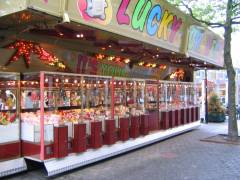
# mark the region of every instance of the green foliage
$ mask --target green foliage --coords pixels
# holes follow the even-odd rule
[[[221,114],[225,112],[225,109],[224,109],[220,100],[220,99],[217,94],[213,93],[211,94],[210,95],[208,101],[208,112],[211,113],[219,113]]]
[[[192,15],[198,19],[198,20],[208,22],[204,24],[206,24],[213,27],[223,27],[226,23],[227,1],[229,0],[167,0],[167,1],[177,6],[182,10],[191,15],[190,10],[189,12],[190,8],[192,12]],[[234,25],[238,25],[239,28],[240,20],[240,0],[233,0],[231,11],[232,22],[235,22],[231,24]],[[219,25],[220,23],[222,26]],[[218,25],[216,25],[217,22]]]

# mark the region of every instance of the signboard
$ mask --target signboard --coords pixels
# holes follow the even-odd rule
[[[202,27],[196,26],[191,26],[190,29],[189,40],[188,47],[188,51],[189,55],[213,64],[218,66],[222,66],[223,68],[224,62],[223,56],[224,46],[224,40],[209,30],[206,29]]]
[[[118,34],[144,42],[148,43],[177,52],[181,52],[182,40],[185,34],[185,16],[182,12],[170,5],[166,1],[152,0],[69,0],[67,5],[60,4],[61,1],[53,0],[49,1],[41,0],[29,0],[29,7],[59,16],[62,14],[59,9],[67,12],[71,20],[83,24]],[[64,9],[65,5],[68,9]]]
[[[18,12],[23,10],[27,8],[27,4],[26,0],[1,0],[0,3],[0,17],[3,16]]]
[[[163,79],[168,75],[170,71],[169,67],[166,67],[166,69],[150,68],[142,67],[134,65],[131,69],[127,64],[120,63],[122,64],[115,64],[117,63],[101,60],[100,61],[95,58],[86,56],[86,55],[79,54],[78,56],[77,65],[72,68],[73,72],[83,74],[91,74],[95,75],[112,76],[121,77],[136,78],[140,78],[159,79]],[[173,67],[172,70],[174,69]]]
[[[192,25],[193,22],[190,16],[186,15],[179,10],[163,0],[83,0],[70,0],[66,1],[52,0],[27,0],[28,7],[59,17],[65,17],[66,20],[68,14],[72,22],[73,21],[99,29],[121,35],[160,47],[173,51],[185,54],[187,53],[191,56],[218,66],[223,66],[223,52],[224,40],[209,30],[199,26]],[[15,10],[8,9],[7,2],[13,3],[13,0],[8,1],[3,1],[4,3],[0,4],[0,7],[3,6],[0,11],[0,16],[2,16],[8,12],[15,12]],[[11,7],[21,8],[25,7],[15,3],[15,5],[11,4]],[[25,5],[26,1],[20,1]],[[187,43],[186,39],[187,35],[189,39]],[[185,50],[187,46],[189,50]],[[20,2],[19,0],[15,2]]]

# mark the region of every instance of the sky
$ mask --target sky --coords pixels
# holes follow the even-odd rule
[[[240,68],[240,31],[236,32],[235,31],[232,35],[232,55],[233,65],[236,67]]]

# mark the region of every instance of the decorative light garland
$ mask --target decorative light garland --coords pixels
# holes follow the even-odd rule
[[[178,69],[174,72],[172,72],[171,76],[170,74],[170,79],[172,79],[176,78],[180,80],[182,80],[184,77],[185,73],[183,69]]]
[[[102,60],[111,61],[117,63],[122,63],[129,64],[131,61],[132,60],[128,58],[124,58],[117,56],[110,56],[102,54],[96,54],[95,56],[97,60],[102,61]],[[142,61],[141,60],[138,64],[138,66],[141,66],[151,68],[159,68],[160,70],[164,70],[168,67],[166,65],[154,63],[149,63]]]
[[[31,62],[30,61],[30,57],[31,53],[38,55],[38,58],[46,64],[50,66],[54,66],[60,69],[65,69],[66,67],[66,65],[62,62],[55,56],[51,54],[48,52],[38,44],[36,43],[31,42],[31,41],[18,40],[13,43],[5,47],[11,49],[16,49],[16,51],[8,61],[5,65],[6,66],[8,66],[10,63],[15,62],[22,56],[23,56],[25,63],[28,69]]]

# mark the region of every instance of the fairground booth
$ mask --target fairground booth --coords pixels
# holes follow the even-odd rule
[[[60,0],[1,0],[0,5],[0,130],[0,177],[27,170],[26,161],[33,161],[44,164],[48,176],[50,176],[104,159],[195,129],[200,125],[199,94],[193,80],[193,71],[201,69],[217,69],[223,67],[223,39],[215,34],[206,27],[201,26],[188,16],[166,2],[162,0]]]

